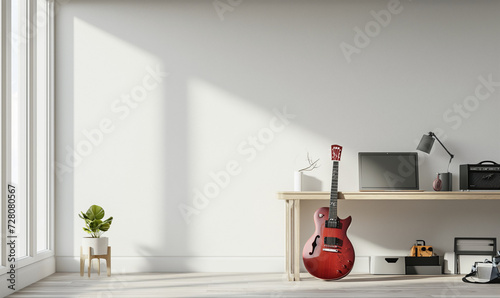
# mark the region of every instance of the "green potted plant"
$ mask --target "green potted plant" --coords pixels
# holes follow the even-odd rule
[[[105,213],[104,209],[97,205],[92,205],[87,211],[86,213],[82,212],[78,216],[85,221],[85,225],[83,228],[84,231],[91,235],[91,237],[84,237],[82,240],[82,247],[84,253],[88,252],[89,246],[91,249],[91,255],[107,255],[108,237],[100,237],[104,232],[108,231],[112,222],[113,217],[103,220]]]

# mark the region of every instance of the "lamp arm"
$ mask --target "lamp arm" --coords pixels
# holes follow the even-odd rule
[[[448,150],[439,139],[433,132],[430,132],[429,135],[433,137],[437,140],[450,156],[450,164],[452,159],[453,159],[454,155],[448,151]]]

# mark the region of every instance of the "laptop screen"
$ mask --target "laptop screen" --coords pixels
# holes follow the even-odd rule
[[[418,154],[415,152],[358,152],[359,179],[359,189],[364,191],[397,190],[419,190],[418,161]]]

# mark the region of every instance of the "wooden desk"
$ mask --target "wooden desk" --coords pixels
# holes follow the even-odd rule
[[[286,249],[285,253],[286,263],[286,271],[289,281],[300,281],[300,266],[301,258],[300,235],[300,205],[301,201],[319,200],[330,200],[330,192],[310,192],[288,191],[286,192],[277,192],[278,199],[285,200],[286,212],[286,235],[285,239]],[[338,199],[344,200],[464,200],[472,200],[500,199],[500,192],[434,192],[430,191],[428,192],[339,192]]]

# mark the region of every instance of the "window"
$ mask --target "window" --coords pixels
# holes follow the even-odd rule
[[[36,42],[35,46],[36,52],[35,74],[36,80],[35,92],[36,104],[35,109],[36,113],[35,117],[36,139],[37,148],[36,153],[36,179],[36,207],[37,252],[43,251],[49,249],[49,210],[50,186],[51,182],[50,175],[50,149],[51,129],[50,120],[52,115],[50,102],[51,94],[49,86],[50,86],[49,52],[49,47],[50,43],[48,39],[50,35],[48,31],[49,28],[47,14],[49,10],[49,3],[45,0],[37,0],[36,14],[33,21],[36,22],[35,30]]]
[[[1,48],[2,74],[1,86],[2,104],[1,142],[2,184],[2,209],[0,209],[0,217],[3,237],[1,246],[3,249],[9,236],[16,238],[16,264],[18,268],[29,265],[39,260],[53,255],[53,172],[52,168],[53,158],[53,11],[53,0],[2,0],[0,16],[2,29]],[[15,205],[6,205],[8,185],[15,186]],[[7,223],[7,218],[11,208],[15,208],[15,229],[10,229]],[[1,266],[9,266],[4,257]]]
[[[0,221],[4,222],[4,200],[3,198],[6,193],[6,181],[5,177],[6,171],[6,159],[4,147],[5,145],[5,136],[6,134],[4,130],[6,122],[6,112],[5,114],[6,104],[5,97],[6,89],[4,84],[7,68],[6,70],[5,51],[5,40],[4,36],[6,36],[7,28],[3,22],[7,19],[4,17],[5,5],[3,2],[0,6],[0,79],[0,94],[1,98],[0,111],[0,167],[0,189],[1,193],[0,208]],[[0,254],[2,257],[0,262],[0,266],[4,266],[4,249],[3,251],[4,243],[4,238],[2,235],[0,242]],[[3,233],[3,228],[1,232]]]
[[[23,187],[27,182],[24,169],[26,165],[27,144],[26,141],[26,128],[21,120],[25,119],[24,115],[27,109],[26,104],[26,79],[20,76],[26,75],[26,71],[20,71],[22,67],[26,67],[23,62],[26,58],[26,48],[21,39],[21,20],[26,20],[20,16],[26,11],[26,7],[18,0],[11,0],[10,23],[10,36],[7,41],[10,45],[9,54],[10,67],[8,79],[10,79],[10,109],[6,110],[10,117],[6,128],[10,130],[10,140],[7,141],[10,143],[9,157],[10,161],[10,175],[7,173],[8,183],[14,186],[16,190],[15,203],[15,222],[12,223],[15,228],[15,233],[7,233],[16,237],[16,259],[20,259],[27,256],[27,227],[25,218],[28,218],[27,213],[27,198],[26,189]]]

